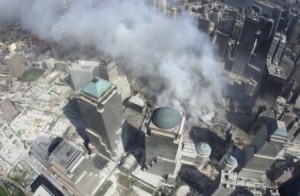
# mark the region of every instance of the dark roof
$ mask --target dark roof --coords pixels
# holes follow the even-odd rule
[[[162,107],[153,111],[152,116],[152,122],[158,127],[164,129],[171,129],[177,127],[180,123],[182,118],[180,113],[176,110],[170,107]]]
[[[48,180],[45,176],[41,175],[37,177],[30,186],[33,193],[34,192],[39,188],[37,187],[43,186],[50,192],[54,195],[57,196],[63,196],[63,193]]]

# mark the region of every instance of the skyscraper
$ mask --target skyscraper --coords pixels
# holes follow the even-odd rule
[[[290,42],[294,42],[298,40],[300,35],[300,17],[298,16],[299,17],[295,17],[293,21],[289,30],[288,39]]]
[[[263,72],[264,72],[257,99],[253,108],[252,113],[255,114],[262,108],[265,108],[270,109],[274,107],[276,101],[282,90],[284,86],[286,81],[286,77],[283,71],[282,67],[279,67],[278,64],[274,63],[271,62],[270,56],[267,60],[265,67]]]
[[[257,15],[253,13],[254,14],[249,14],[244,21],[244,25],[240,36],[239,42],[236,47],[234,55],[234,61],[233,66],[231,71],[237,74],[242,75],[243,75],[250,58],[252,49],[255,41],[257,32],[259,27],[258,24],[259,24]]]
[[[69,69],[70,70],[70,74],[75,91],[76,90],[78,90],[84,86],[88,83],[95,77],[99,77],[99,62],[83,61],[78,61],[78,63],[73,63]]]
[[[225,55],[226,50],[229,39],[229,35],[223,33],[218,31],[216,31],[216,40],[215,42],[217,43],[219,51],[220,59],[223,60]]]
[[[242,170],[238,174],[239,178],[261,178],[275,161],[277,156],[283,148],[287,140],[287,132],[285,124],[283,121],[279,121],[273,118],[269,122],[264,125],[253,140],[252,142],[252,146],[245,149],[244,154],[244,159],[243,166]]]
[[[170,107],[162,107],[154,110],[152,114],[147,128],[146,139],[146,161],[145,165],[149,173],[165,177],[169,183],[174,183],[180,168],[181,162],[181,154],[180,152],[182,148],[182,136],[185,119],[182,113],[180,113],[176,110]]]
[[[110,159],[114,160],[118,160],[124,151],[121,136],[122,129],[122,125],[124,121],[123,116],[122,100],[120,95],[117,90],[115,85],[114,85],[108,81],[99,78],[95,78],[83,88],[81,89],[79,100],[79,105],[87,126],[87,134],[90,140],[90,143],[94,145],[98,151],[100,153]]]
[[[284,49],[286,44],[286,36],[281,33],[276,33],[274,36],[273,40],[272,40],[270,48],[268,52],[268,56],[270,56],[272,60],[276,59],[278,62],[281,59],[283,52]]]

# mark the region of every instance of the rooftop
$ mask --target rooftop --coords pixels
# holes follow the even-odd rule
[[[285,123],[282,121],[277,120],[275,119],[271,119],[269,123],[269,128],[270,134],[276,135],[277,136],[286,137],[288,136]]]
[[[158,108],[152,112],[152,122],[158,127],[164,129],[172,129],[177,127],[180,123],[182,118],[180,113],[176,110],[170,107],[160,107],[162,108]]]
[[[237,165],[238,163],[236,159],[236,158],[231,155],[228,155],[226,158],[226,162],[231,165]]]
[[[109,81],[96,77],[94,79],[85,86],[83,87],[81,91],[86,94],[91,96],[97,99],[101,97],[112,85]]]
[[[211,146],[210,148],[209,144],[202,142],[201,142],[197,145],[196,150],[197,148],[197,153],[201,155],[209,155],[211,152]]]

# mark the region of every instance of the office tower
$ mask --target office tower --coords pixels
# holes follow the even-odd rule
[[[285,122],[277,120],[273,118],[261,128],[256,136],[252,141],[252,145],[244,150],[244,157],[242,166],[242,170],[238,174],[238,178],[261,178],[275,161],[276,161],[276,157],[280,152],[283,148],[287,140],[288,135],[286,129]]]
[[[223,33],[218,31],[216,31],[216,39],[215,41],[218,46],[219,53],[221,61],[222,59],[223,61],[225,54],[226,50],[229,39],[229,35]]]
[[[122,125],[124,121],[123,114],[122,100],[120,95],[117,90],[116,86],[110,82],[103,79],[98,78],[94,78],[91,82],[81,89],[80,94],[79,101],[79,105],[87,126],[86,130],[91,144],[95,146],[98,152],[110,159],[117,161],[124,152],[121,136],[122,129]]]
[[[271,45],[268,52],[268,57],[269,55],[272,61],[276,53],[277,48],[280,42],[280,35],[281,35],[280,33],[276,33],[273,38],[272,43],[271,41]]]
[[[211,148],[208,143],[201,142],[196,146],[197,154],[196,158],[195,163],[199,165],[203,163],[206,163],[208,161],[211,154],[212,149]]]
[[[295,17],[290,27],[288,35],[288,42],[289,40],[292,44],[293,43],[299,39],[300,31],[300,17],[298,16],[299,17]]]
[[[119,93],[121,94],[122,100],[124,100],[130,96],[131,94],[130,84],[129,83],[127,79],[126,75],[119,75],[118,72],[117,67],[115,61],[110,57],[105,55],[101,57],[100,62],[99,69],[100,67],[100,78],[104,79],[114,84],[117,88]]]
[[[233,144],[233,140],[231,140],[227,153],[224,155],[219,164],[219,167],[223,170],[233,171],[234,169],[238,167],[238,163],[236,158],[233,155],[232,157]]]
[[[275,112],[272,110],[265,110],[263,111],[258,115],[254,121],[253,125],[251,125],[251,127],[248,132],[248,133],[252,135],[256,135],[257,131],[261,129],[263,125],[264,125],[270,121],[271,119],[275,118]]]
[[[269,40],[271,38],[274,26],[274,20],[265,16],[260,16],[259,19],[259,28],[261,32],[261,34],[259,38],[260,43],[261,42],[265,42]]]
[[[100,78],[104,79],[113,83],[118,77],[118,73],[116,64],[114,60],[111,57],[107,56],[102,56],[100,62]]]
[[[42,132],[31,147],[31,152],[34,157],[46,168],[47,168],[50,173],[55,176],[65,189],[69,192],[75,195],[96,195],[100,188],[103,177],[99,175],[99,170],[95,166],[93,161],[91,157],[86,157],[82,152],[66,141],[62,138],[54,136],[50,134]]]
[[[271,63],[271,58],[268,58],[263,72],[264,72],[259,91],[258,96],[254,105],[252,112],[253,114],[257,114],[257,112],[264,108],[268,109],[272,109],[275,105],[275,103],[282,90],[284,86],[286,81],[286,77],[281,66],[280,68],[276,63]]]
[[[277,31],[278,26],[280,21],[283,9],[281,7],[277,6],[276,5],[273,9],[272,16],[274,20],[274,27],[272,31],[272,35],[276,35],[275,34]]]
[[[182,113],[180,113],[176,110],[170,107],[162,107],[154,110],[149,121],[145,138],[146,143],[145,147],[146,153],[146,161],[145,165],[149,173],[161,176],[166,178],[169,183],[174,183],[180,168],[181,162],[182,137],[183,130],[185,122],[185,118]]]
[[[294,68],[294,63],[290,56],[284,55],[283,56],[281,59],[279,66],[282,67],[285,74],[287,78],[289,78]]]
[[[243,75],[251,55],[251,51],[256,38],[256,36],[258,29],[258,19],[256,15],[254,14],[249,14],[244,21],[244,25],[241,34],[238,45],[236,47],[234,55],[234,61],[233,66],[231,71],[237,74],[242,75]]]
[[[9,71],[12,77],[21,77],[23,74],[27,69],[25,65],[25,61],[26,61],[24,54],[20,53],[12,53],[8,55],[10,56],[6,56],[5,59],[7,66],[8,64]]]
[[[241,38],[240,37],[243,27],[243,22],[239,21],[236,21],[234,25],[233,31],[232,38],[233,39],[237,41]]]
[[[221,170],[221,171],[212,184],[208,194],[206,195],[217,196],[228,196],[232,194],[235,190],[237,185],[237,173],[230,171],[225,170]]]
[[[211,29],[212,23],[209,19],[201,17],[198,17],[198,24],[199,24],[198,28],[204,32],[208,34],[209,34],[213,31]]]
[[[73,63],[69,69],[70,70],[70,74],[75,91],[76,90],[78,90],[85,86],[88,83],[95,77],[99,77],[99,62],[85,61],[78,61],[78,63]]]

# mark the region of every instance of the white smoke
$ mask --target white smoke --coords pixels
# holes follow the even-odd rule
[[[212,113],[217,111],[216,102],[221,99],[222,84],[221,73],[216,61],[217,57],[207,36],[198,31],[196,21],[190,16],[184,13],[175,20],[154,11],[148,4],[141,0],[72,0],[64,4],[62,0],[0,0],[0,17],[7,19],[15,18],[19,19],[23,28],[31,31],[42,39],[59,42],[69,37],[84,45],[93,45],[98,49],[109,54],[114,58],[122,59],[125,64],[125,70],[136,73],[148,79],[149,92],[155,93],[159,105],[170,105],[176,107],[181,107],[194,118],[202,117],[206,120]]]

